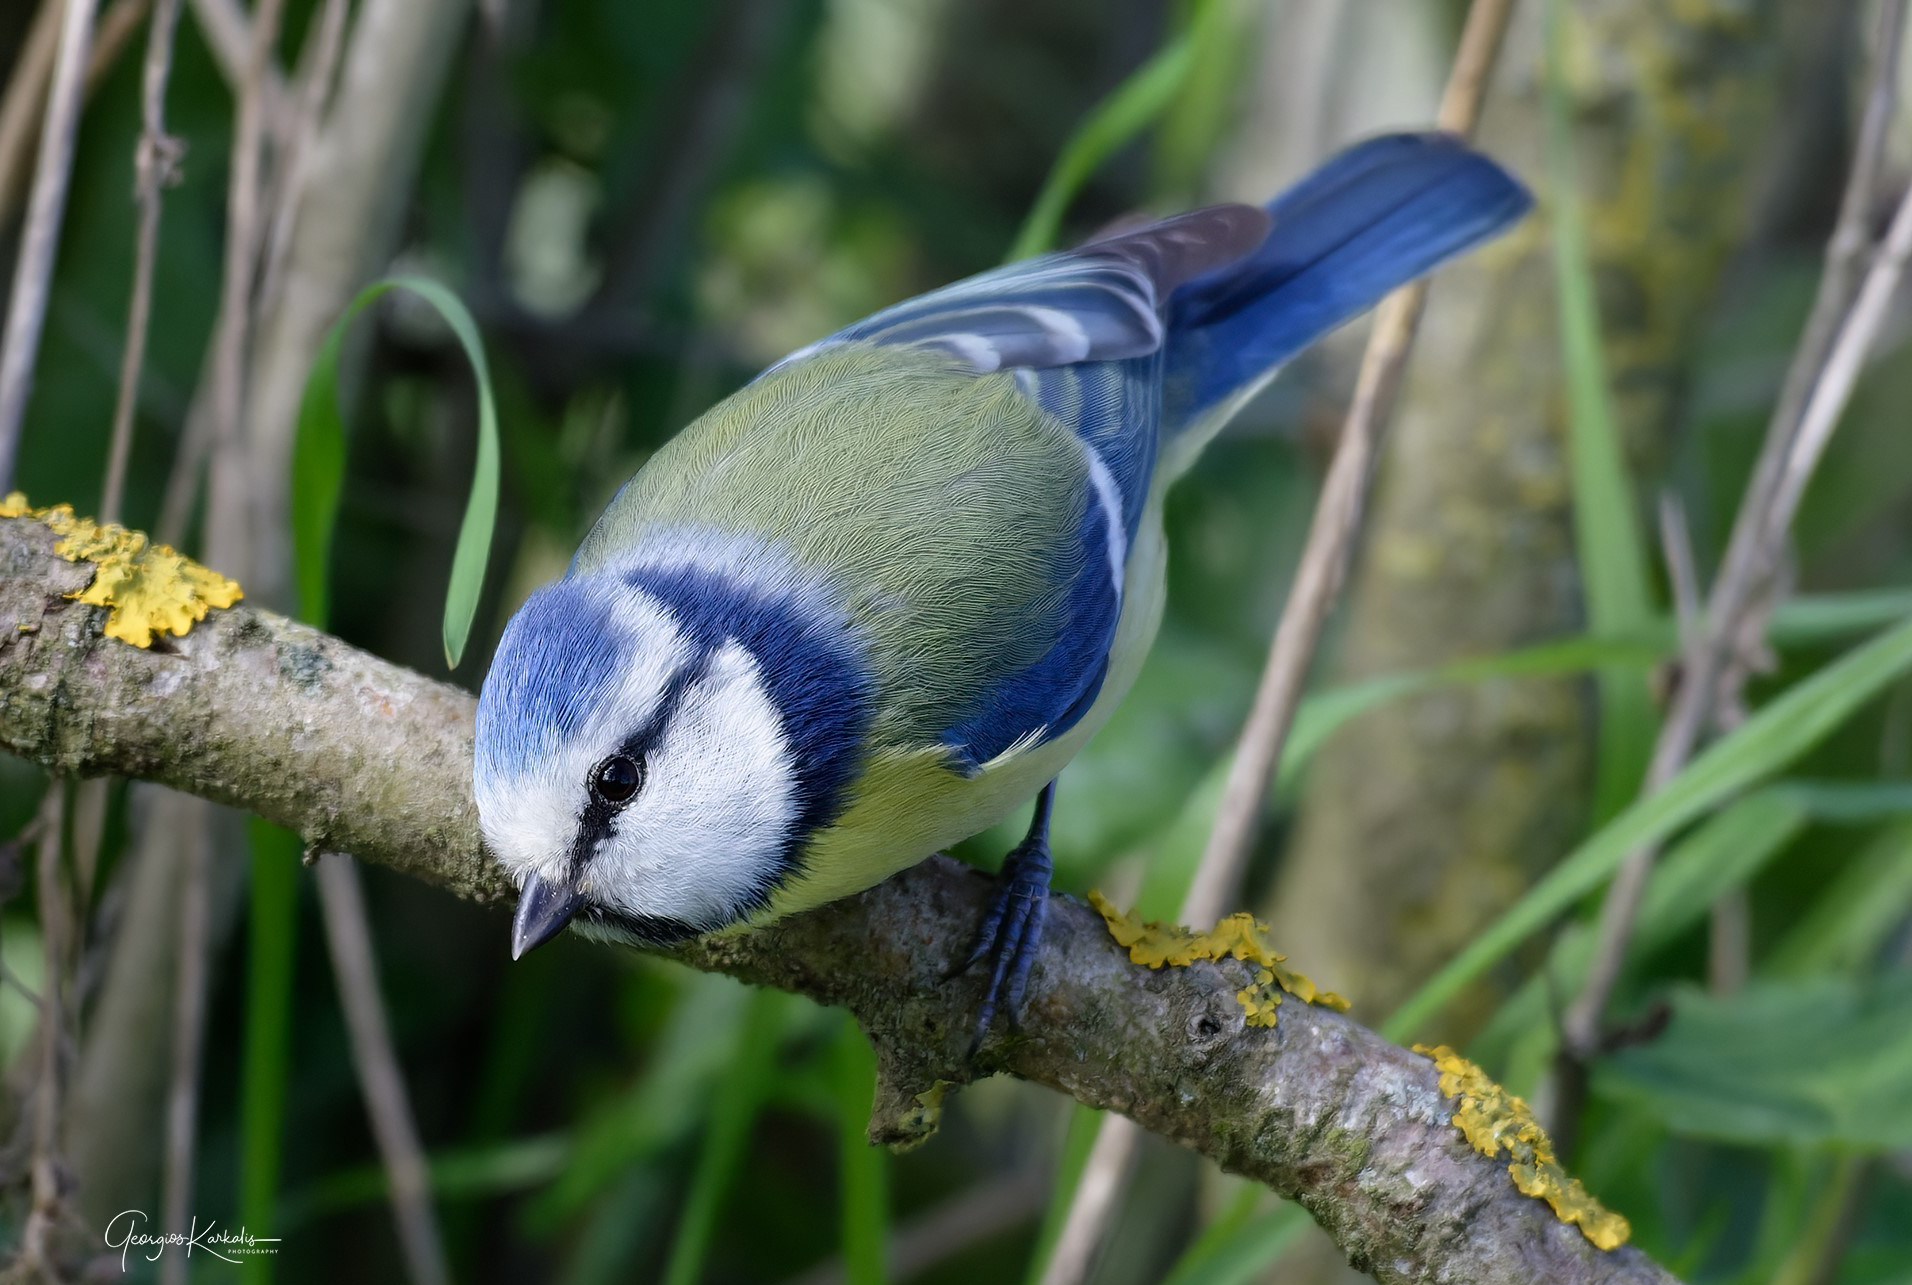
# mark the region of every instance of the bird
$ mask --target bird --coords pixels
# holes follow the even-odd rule
[[[1265,205],[1217,204],[983,273],[878,312],[777,362],[668,440],[617,492],[557,581],[533,591],[504,627],[477,701],[473,784],[484,843],[520,889],[510,934],[513,959],[573,926],[587,936],[655,948],[742,930],[855,894],[1035,802],[1027,835],[1009,852],[960,971],[988,964],[975,1037],[1023,1010],[1047,912],[1056,779],[1132,685],[1161,619],[1165,576],[1162,496],[1234,413],[1294,355],[1396,289],[1511,226],[1532,204],[1520,181],[1455,135],[1427,131],[1376,136],[1348,147]]]

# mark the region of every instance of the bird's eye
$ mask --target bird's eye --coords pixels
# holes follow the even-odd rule
[[[638,792],[644,782],[644,770],[640,762],[626,755],[615,755],[603,761],[594,769],[590,783],[591,792],[599,801],[614,807],[620,807],[628,803]]]

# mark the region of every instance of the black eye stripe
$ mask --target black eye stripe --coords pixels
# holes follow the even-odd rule
[[[677,669],[665,683],[657,705],[652,713],[617,750],[592,767],[585,780],[585,805],[581,810],[569,862],[575,878],[611,835],[617,814],[640,794],[648,774],[647,759],[692,685],[704,676],[715,648],[705,648]],[[638,766],[638,787],[620,801],[609,800],[598,791],[598,775],[606,765],[619,759],[626,759]]]

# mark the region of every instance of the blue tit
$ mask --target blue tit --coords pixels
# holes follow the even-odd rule
[[[978,1034],[996,1011],[1017,1013],[1040,936],[1050,872],[1048,828],[1056,778],[1131,686],[1158,625],[1164,592],[1163,493],[1231,414],[1297,352],[1396,288],[1503,229],[1529,209],[1529,194],[1501,168],[1449,135],[1382,136],[1349,148],[1265,206],[1217,205],[980,275],[878,313],[780,361],[676,435],[615,495],[559,581],[534,591],[505,628],[478,702],[474,787],[485,841],[522,889],[511,933],[514,958],[573,923],[589,934],[655,946],[759,924],[863,890],[1037,799],[1031,829],[1007,860],[970,961],[991,963]]]

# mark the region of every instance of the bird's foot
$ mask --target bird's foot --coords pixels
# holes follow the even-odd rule
[[[969,1053],[974,1057],[999,1012],[1007,1016],[1012,1028],[1019,1026],[1021,1008],[1046,918],[1052,865],[1047,834],[1031,834],[1007,855],[969,956],[949,973],[953,978],[987,959],[990,973]]]

